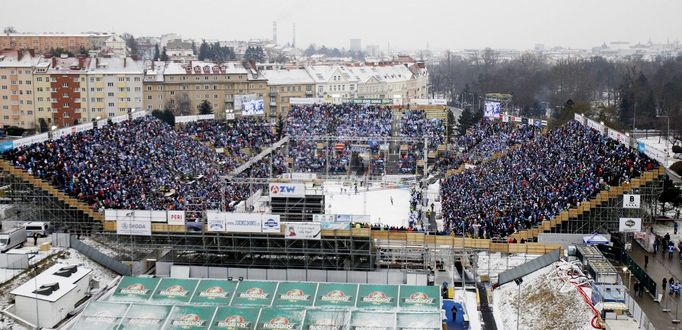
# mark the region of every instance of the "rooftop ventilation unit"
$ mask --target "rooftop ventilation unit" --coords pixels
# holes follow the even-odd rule
[[[40,286],[37,290],[33,291],[33,293],[42,295],[47,296],[51,295],[51,294],[59,289],[59,283],[55,282],[51,283],[48,283]]]

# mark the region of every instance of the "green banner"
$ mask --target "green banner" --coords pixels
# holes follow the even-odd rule
[[[319,283],[314,305],[315,307],[330,308],[345,308],[343,309],[354,307],[356,302],[358,286],[357,284],[326,283],[325,283]]]
[[[175,306],[172,311],[164,330],[195,330],[208,329],[214,314],[216,307],[210,306]]]
[[[300,306],[312,306],[314,301],[318,283],[302,282],[280,282],[272,306],[275,306],[285,308],[289,306],[293,307]]]
[[[86,329],[109,330],[115,329],[122,319],[128,308],[129,304],[123,304],[104,302],[93,301],[85,308],[79,317],[78,321],[74,325],[71,329]]]
[[[140,302],[147,301],[151,296],[160,280],[159,278],[139,277],[129,277],[125,276],[119,283],[114,293],[109,297],[108,301],[123,302]]]
[[[235,307],[244,306],[248,307],[255,306],[270,306],[274,297],[277,285],[277,282],[251,281],[241,281],[236,289],[234,298],[232,299],[231,306]]]
[[[171,310],[172,306],[138,304],[133,304],[117,329],[120,330],[150,330],[161,329]]]
[[[395,329],[395,321],[396,317],[394,312],[378,312],[374,311],[370,312],[366,311],[355,311],[351,313],[351,328],[358,328],[378,330],[383,329]]]
[[[259,308],[246,308],[224,307],[219,307],[217,311],[210,327],[211,330],[217,329],[232,330],[252,330],[256,328],[256,326],[260,310]]]
[[[188,303],[198,283],[199,280],[166,278],[161,280],[152,296],[152,300],[157,303],[181,304]]]
[[[400,293],[399,306],[401,310],[420,311],[440,311],[441,307],[440,298],[440,291],[438,287],[432,286],[420,286],[400,285]]]
[[[442,317],[440,312],[433,312],[429,313],[397,313],[397,329],[442,329]]]
[[[191,300],[191,305],[229,305],[230,301],[231,300],[238,282],[225,280],[201,280],[198,285]]]
[[[300,310],[297,311],[293,310],[286,310],[271,308],[262,308],[258,322],[257,329],[273,330],[296,330],[302,328],[304,311]]]
[[[359,287],[358,299],[356,305],[358,308],[373,309],[395,309],[397,306],[398,290],[398,286],[394,285],[384,285],[362,284]]]
[[[346,311],[316,310],[306,310],[303,329],[308,330],[337,330],[346,329],[350,318],[350,312]]]

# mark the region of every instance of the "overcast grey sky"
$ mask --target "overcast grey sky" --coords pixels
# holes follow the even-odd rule
[[[130,32],[137,36],[152,35],[175,32],[186,38],[204,38],[226,40],[272,37],[272,20],[278,21],[279,43],[290,41],[292,36],[292,23],[296,23],[296,38],[298,47],[305,47],[311,43],[348,48],[350,38],[361,38],[363,46],[377,43],[384,51],[390,41],[391,49],[412,49],[425,48],[428,43],[432,49],[444,49],[481,48],[485,47],[527,49],[537,43],[584,48],[595,46],[605,41],[646,41],[650,38],[655,42],[682,40],[682,0],[459,0],[441,1],[419,0],[333,0],[250,0],[246,1],[212,0],[128,0],[105,1],[91,0],[64,0],[56,2],[45,0],[0,0],[0,24],[14,26],[19,32],[40,32],[49,31],[70,33],[88,31]]]

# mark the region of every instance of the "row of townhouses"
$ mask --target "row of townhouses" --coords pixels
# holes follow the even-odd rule
[[[7,50],[0,53],[0,127],[14,126],[42,131],[54,126],[63,127],[124,114],[137,109],[154,110],[170,110],[179,115],[197,114],[203,101],[208,101],[217,117],[232,113],[239,115],[239,98],[262,99],[265,115],[271,118],[287,114],[291,98],[374,99],[391,99],[395,102],[406,103],[413,99],[428,98],[428,72],[422,63],[387,64],[371,66],[331,65],[314,65],[295,68],[271,70],[257,70],[253,63],[233,62],[217,63],[190,61],[184,63],[153,61],[145,62],[128,57],[49,57],[35,56],[29,52]]]

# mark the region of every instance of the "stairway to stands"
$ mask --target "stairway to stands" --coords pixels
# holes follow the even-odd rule
[[[91,218],[96,221],[103,222],[104,218],[103,215],[95,211],[85,203],[74,198],[59,190],[45,181],[42,180],[30,174],[26,170],[15,168],[9,161],[2,159],[4,160],[0,160],[0,170],[8,173],[46,192],[60,201],[82,212]]]
[[[552,219],[543,221],[542,223],[532,229],[520,231],[511,235],[510,238],[515,238],[519,241],[524,238],[527,241],[537,238],[538,234],[544,232],[565,232],[559,229],[570,221],[583,220],[588,220],[591,212],[596,212],[598,207],[608,205],[609,201],[615,199],[616,203],[622,203],[622,196],[636,189],[652,183],[666,175],[665,169],[661,166],[651,171],[644,172],[640,177],[632,179],[629,183],[625,183],[600,192],[594,197],[588,201],[581,203],[579,206],[571,208],[560,213]]]

